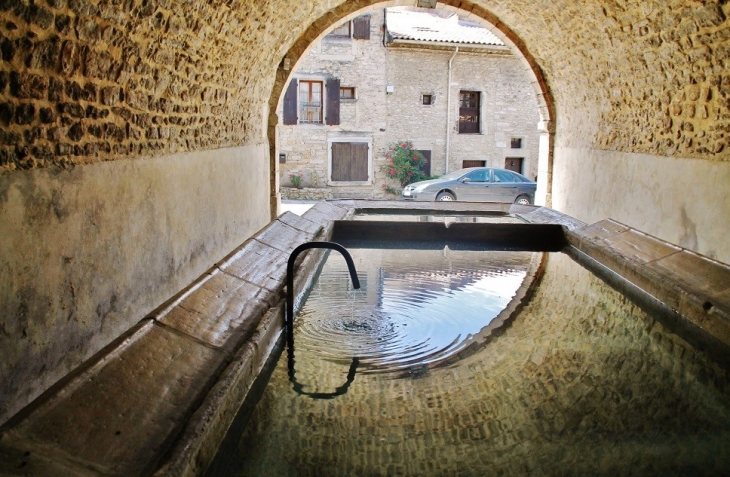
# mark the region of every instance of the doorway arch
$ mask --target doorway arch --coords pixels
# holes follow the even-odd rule
[[[548,83],[541,67],[516,32],[487,9],[468,1],[458,1],[450,0],[437,3],[435,8],[452,12],[482,26],[490,31],[502,41],[520,61],[523,70],[530,79],[538,105],[540,142],[538,164],[538,181],[537,202],[541,205],[551,205],[552,164],[555,127],[555,104]],[[280,200],[279,189],[279,165],[276,148],[276,128],[279,121],[277,113],[283,100],[284,90],[300,61],[313,46],[324,37],[333,26],[341,22],[349,20],[375,9],[402,6],[413,6],[413,1],[393,0],[384,2],[373,0],[369,6],[362,7],[362,3],[356,4],[349,2],[340,5],[313,22],[307,29],[292,45],[279,62],[268,105],[267,137],[269,142],[270,176],[270,190],[272,218],[277,217]]]

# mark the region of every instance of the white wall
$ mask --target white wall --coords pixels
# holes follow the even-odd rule
[[[727,193],[730,182],[730,163],[692,159],[685,159],[556,146],[553,175],[553,207],[588,223],[611,218],[649,234],[726,263],[730,263],[730,200]]]
[[[121,160],[74,167],[68,170],[44,169],[18,172],[0,177],[0,352],[0,423],[21,408],[53,383],[125,331],[269,222],[269,167],[268,144],[130,160]]]

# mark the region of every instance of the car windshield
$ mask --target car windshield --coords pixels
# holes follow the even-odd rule
[[[440,177],[439,178],[439,179],[446,180],[450,180],[457,179],[466,173],[467,172],[463,169],[455,171],[446,174]]]

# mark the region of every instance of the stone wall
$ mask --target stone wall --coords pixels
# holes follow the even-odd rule
[[[297,173],[302,175],[307,186],[330,186],[333,194],[366,198],[382,196],[382,191],[374,190],[372,186],[357,186],[328,182],[328,140],[354,136],[363,141],[373,141],[373,158],[385,156],[384,133],[380,130],[386,128],[385,79],[385,66],[386,51],[382,44],[382,27],[384,20],[383,9],[375,9],[370,14],[370,40],[335,37],[323,37],[297,65],[292,78],[323,80],[330,77],[339,78],[341,87],[354,87],[356,91],[356,100],[340,100],[340,125],[317,124],[277,125],[278,151],[287,155],[286,164],[280,164],[281,185],[288,184],[290,174]],[[284,117],[279,108],[279,118]],[[374,183],[372,176],[370,183]]]
[[[342,87],[353,86],[357,89],[357,100],[341,100],[341,124],[333,126],[308,124],[286,125],[280,122],[277,128],[279,153],[286,153],[286,163],[280,166],[280,185],[287,185],[291,173],[301,174],[307,184],[326,183],[337,196],[371,197],[386,198],[383,186],[390,183],[380,168],[386,163],[385,155],[390,144],[406,140],[413,141],[416,148],[431,151],[432,175],[442,175],[445,169],[446,141],[446,85],[448,81],[448,63],[453,51],[449,49],[434,49],[427,45],[412,47],[384,47],[382,26],[385,20],[383,9],[371,10],[371,40],[325,37],[316,43],[297,65],[292,77],[298,79],[340,78]],[[451,142],[449,170],[461,169],[463,160],[484,159],[489,167],[505,167],[505,157],[521,157],[525,159],[523,173],[534,179],[537,175],[538,141],[538,106],[530,79],[518,59],[507,48],[479,51],[462,44],[471,52],[459,54],[454,62],[451,93]],[[369,187],[328,182],[328,139],[344,136],[349,137],[354,134],[373,141],[372,175]],[[482,93],[482,135],[458,135],[459,89],[477,90]],[[509,148],[511,136],[523,139],[523,148],[513,150]],[[425,93],[434,94],[434,105],[422,105],[421,95]],[[385,86],[392,86],[395,91],[386,94]],[[283,116],[280,104],[279,117]]]
[[[447,113],[450,117],[450,136],[449,171],[460,169],[464,160],[485,160],[487,166],[505,168],[505,157],[521,157],[525,159],[522,173],[534,180],[537,175],[537,166],[539,135],[537,127],[540,117],[533,87],[518,58],[503,50],[494,49],[483,52],[463,51],[469,45],[461,45],[462,52],[456,54],[452,63],[451,110]],[[388,52],[388,81],[395,86],[395,92],[388,96],[388,141],[393,142],[404,139],[413,140],[416,149],[432,150],[432,173],[442,175],[445,169],[448,65],[454,49],[431,50],[404,48],[391,48]],[[458,134],[459,96],[460,90],[479,91],[481,104],[481,134]],[[434,93],[435,104],[427,106],[421,104],[421,94]],[[514,137],[522,139],[522,149],[510,149],[510,140]]]

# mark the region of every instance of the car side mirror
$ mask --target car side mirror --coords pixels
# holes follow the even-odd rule
[[[470,179],[465,177],[465,178],[460,179],[459,182],[465,183],[470,182],[472,181]]]

